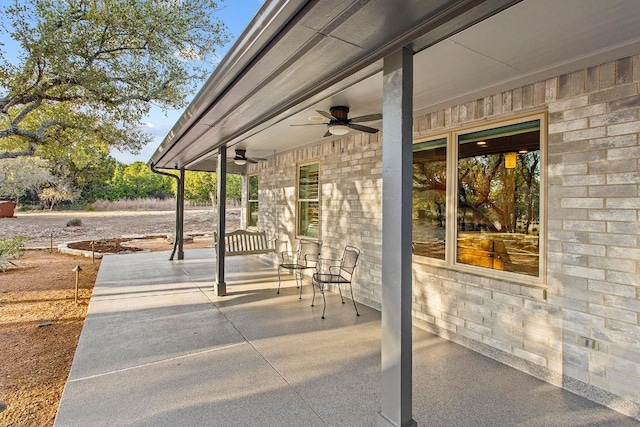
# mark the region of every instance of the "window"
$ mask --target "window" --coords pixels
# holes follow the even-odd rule
[[[447,202],[446,198],[447,162],[447,137],[415,143],[413,149],[413,207],[412,211],[413,223],[413,254],[444,260],[445,256]]]
[[[299,167],[298,180],[297,203],[297,212],[298,216],[297,227],[297,235],[314,238],[318,238],[319,234],[319,163],[304,165]]]
[[[417,141],[413,147],[413,255],[441,261],[450,266],[470,266],[502,271],[532,277],[540,277],[540,242],[541,214],[543,144],[544,115],[540,114],[522,119],[455,132],[443,136]]]
[[[259,179],[257,175],[253,175],[248,177],[248,226],[253,227],[258,227],[258,212],[259,204],[258,197]]]
[[[539,275],[540,176],[540,119],[458,135],[457,220],[456,261],[460,263],[535,276]]]

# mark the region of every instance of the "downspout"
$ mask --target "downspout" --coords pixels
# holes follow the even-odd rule
[[[177,188],[176,201],[176,218],[175,233],[172,253],[169,260],[172,261],[179,245],[178,256],[178,260],[184,259],[183,246],[183,209],[184,205],[183,201],[184,195],[184,169],[180,169],[180,176],[157,170],[152,162],[149,164],[151,171],[157,174],[167,176],[176,179]]]

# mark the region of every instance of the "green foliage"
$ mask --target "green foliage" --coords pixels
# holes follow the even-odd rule
[[[118,165],[115,169],[113,176],[110,182],[110,188],[107,197],[110,200],[144,198],[164,198],[173,196],[172,185],[173,180],[169,177],[154,173],[145,163],[137,161],[130,165]]]
[[[184,107],[186,99],[210,73],[212,66],[217,60],[216,48],[227,42],[226,28],[215,15],[219,8],[215,0],[151,1],[105,0],[35,0],[28,2],[14,0],[10,5],[2,7],[0,31],[18,43],[21,49],[15,64],[0,55],[0,138],[9,138],[13,148],[0,153],[0,158],[34,154],[39,146],[53,139],[96,139],[110,146],[135,152],[152,139],[142,130],[141,121],[148,113],[152,103],[164,109],[178,109]]]
[[[208,172],[185,171],[185,200],[194,203],[201,204],[212,203],[212,198],[217,200],[217,174]],[[226,184],[227,199],[240,199],[242,192],[242,176],[228,173]],[[176,182],[174,182],[172,186],[175,193]]]
[[[20,257],[24,252],[24,244],[28,241],[28,237],[24,236],[16,236],[12,239],[4,238],[0,238],[0,268],[4,273],[9,265],[16,265],[10,260]]]
[[[48,162],[42,159],[35,157],[24,158],[6,159],[0,159],[0,197],[5,197],[17,202],[20,197],[30,190],[37,191],[45,184],[53,181],[54,177],[50,172]]]

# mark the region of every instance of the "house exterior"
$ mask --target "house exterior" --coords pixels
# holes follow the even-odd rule
[[[622,410],[625,400],[639,404],[638,371],[640,367],[640,302],[638,196],[640,174],[638,133],[640,129],[638,86],[640,82],[640,55],[634,55],[414,117],[414,141],[435,139],[455,134],[489,126],[539,119],[541,123],[541,199],[539,219],[542,233],[507,233],[515,236],[538,240],[541,273],[536,277],[462,263],[414,253],[412,311],[414,324],[553,383],[576,391],[585,390],[597,400]],[[301,169],[318,164],[318,234],[326,247],[340,248],[347,243],[363,248],[361,264],[355,275],[356,301],[379,308],[381,303],[382,235],[382,144],[379,134],[350,133],[341,138],[291,150],[249,167],[246,174],[259,182],[258,227],[277,237],[283,250],[295,248],[297,237],[297,181]],[[449,209],[455,208],[455,200],[446,202]],[[413,221],[419,222],[417,209]]]
[[[637,29],[624,41],[605,40],[569,61],[541,62],[539,70],[504,79],[473,82],[462,92],[437,86],[430,92],[437,100],[427,105],[421,101],[428,81],[419,55],[443,55],[473,36],[473,29],[519,19],[523,29],[539,7],[530,0],[500,5],[484,20],[454,34],[455,45],[434,44],[416,53],[402,82],[412,82],[409,100],[392,94],[394,75],[385,55],[382,77],[377,72],[332,92],[321,88],[295,111],[289,108],[240,136],[220,137],[221,146],[231,152],[235,146],[260,153],[266,160],[228,168],[245,176],[243,223],[276,237],[280,251],[295,248],[299,238],[320,239],[327,254],[338,255],[346,243],[363,250],[354,285],[355,301],[383,310],[383,329],[386,310],[399,310],[411,323],[640,420],[640,185],[640,34]],[[291,125],[314,123],[316,109],[323,111],[341,102],[361,106],[355,116],[384,112],[382,121],[364,124],[382,130],[376,133],[350,131],[343,135],[302,138]],[[412,425],[406,390],[408,371],[390,379],[382,402],[381,425]],[[624,26],[630,10],[621,2],[609,3],[610,9],[590,2],[606,25],[593,31],[611,35],[611,25]],[[204,121],[190,116],[177,124],[162,150],[184,151],[176,134],[190,122]],[[401,111],[410,110],[409,132],[401,130],[407,119],[395,117],[389,105],[396,103]],[[206,169],[213,157],[204,149],[201,163],[176,165],[180,168]],[[383,353],[407,352],[406,342],[385,345],[383,332]],[[217,171],[225,170],[227,151],[218,148]],[[396,236],[395,224],[402,224],[411,235]],[[548,14],[566,13],[567,27],[572,9],[558,8]],[[397,134],[404,145],[384,145]],[[396,288],[410,297],[389,295],[384,293]],[[278,131],[284,141],[265,143]],[[479,74],[501,73],[488,65]],[[163,167],[159,151],[150,161]],[[277,264],[276,256],[263,255],[265,262]],[[364,93],[377,87],[375,100]],[[325,128],[308,126],[321,135]],[[573,41],[555,40],[560,47]],[[406,333],[406,324],[393,332]],[[399,364],[410,364],[410,355]],[[519,35],[517,24],[511,38]]]

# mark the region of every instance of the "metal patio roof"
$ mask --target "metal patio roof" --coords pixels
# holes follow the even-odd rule
[[[232,158],[234,148],[248,149],[248,157],[263,157],[321,140],[324,131],[315,126],[290,127],[307,121],[316,109],[328,110],[332,105],[348,105],[353,116],[382,112],[382,58],[405,45],[414,50],[414,107],[417,113],[434,111],[448,104],[469,100],[640,52],[640,8],[635,1],[621,0],[466,0],[446,1],[376,0],[268,0],[207,81],[149,161],[159,168],[173,169],[216,170],[213,156],[220,146],[226,146]],[[242,172],[244,168],[230,164],[227,172]]]

